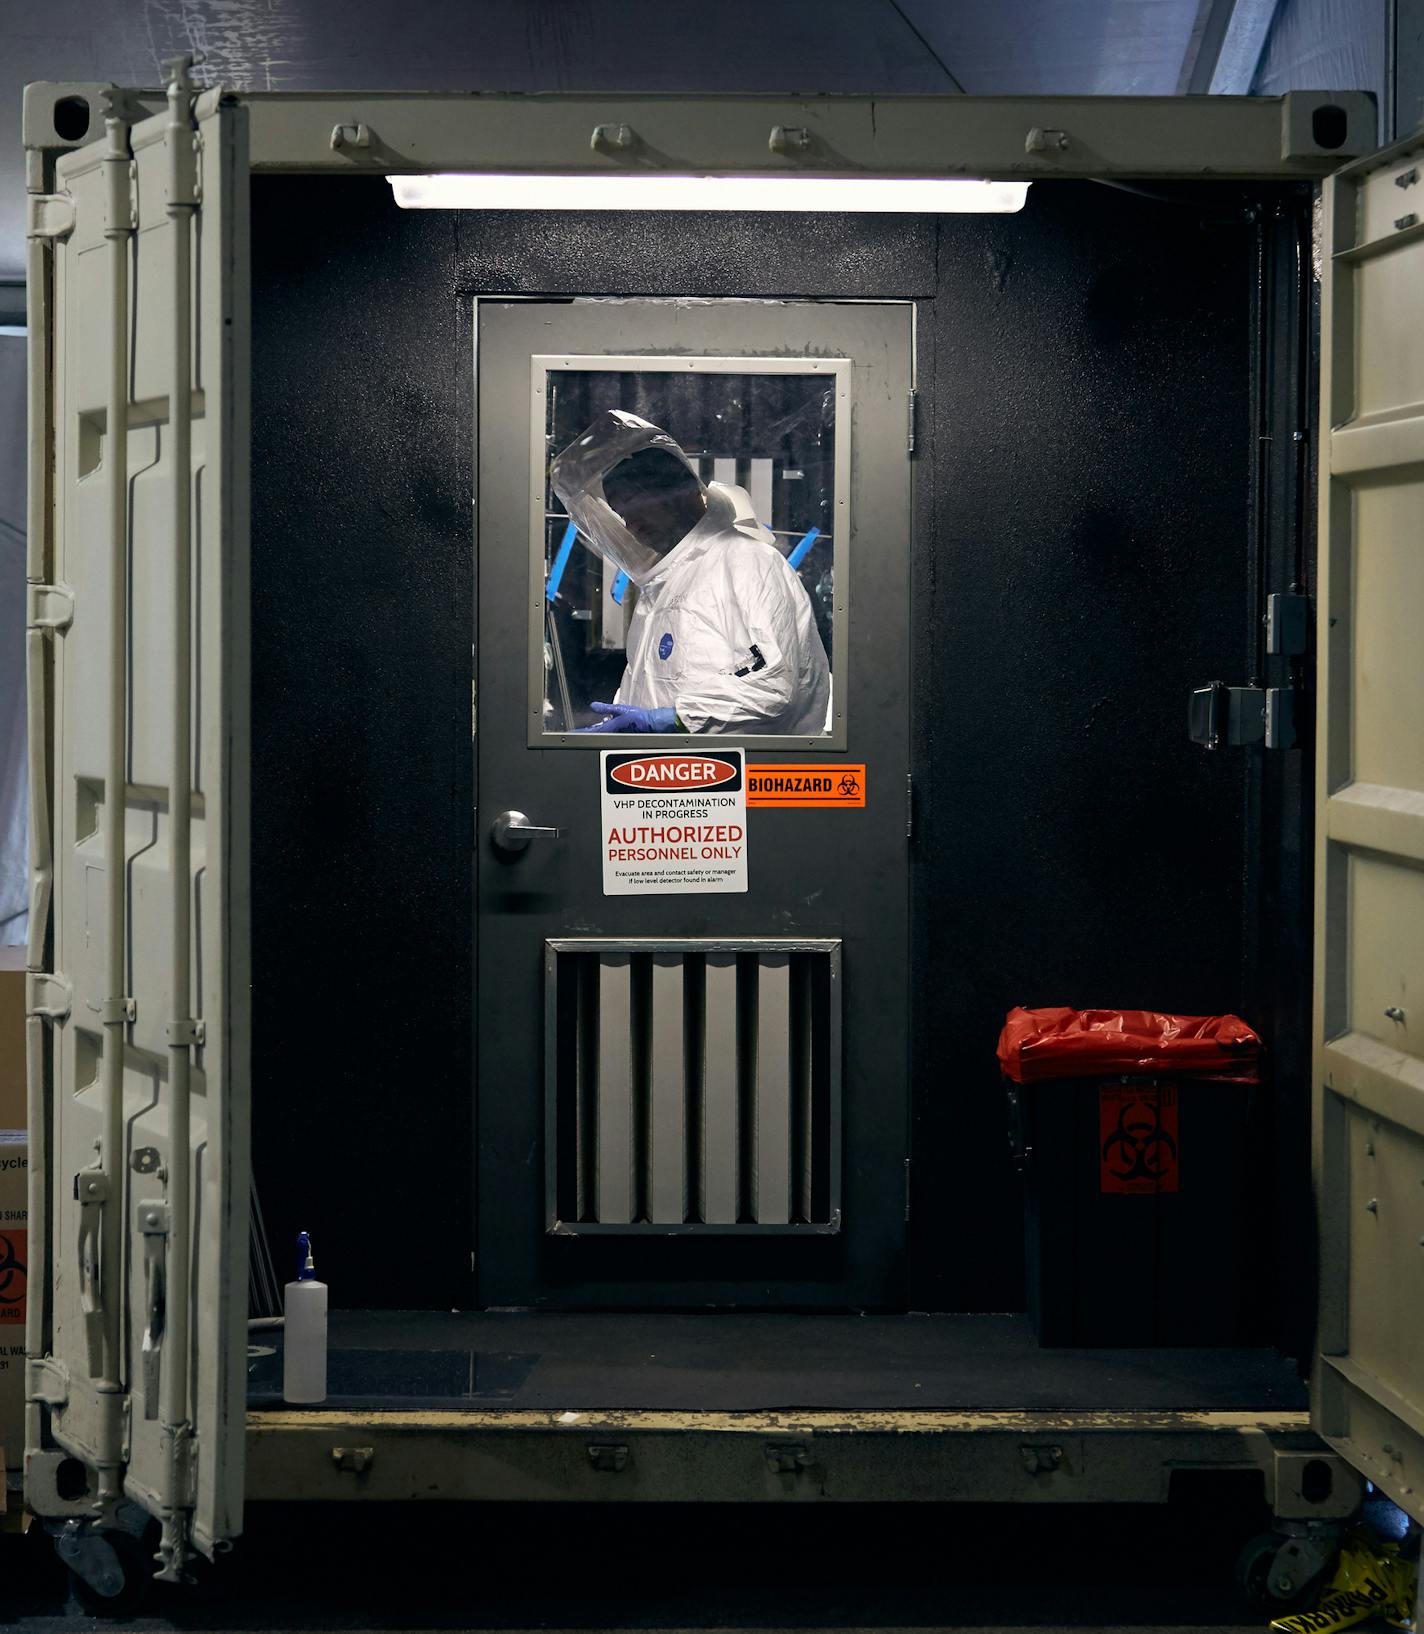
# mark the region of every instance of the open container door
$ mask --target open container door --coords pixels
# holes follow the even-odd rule
[[[1424,633],[1424,138],[1416,138],[1338,172],[1325,186],[1323,249],[1321,515],[1316,949],[1315,1174],[1320,1237],[1319,1350],[1313,1388],[1314,1425],[1359,1471],[1418,1520],[1424,1520]]]
[[[191,1543],[209,1555],[240,1529],[243,1491],[248,1192],[247,581],[246,114],[217,91],[195,92],[180,61],[166,99],[109,91],[103,136],[58,160],[55,193],[31,196],[32,431],[29,674],[34,801],[30,1029],[33,1184],[27,1495],[39,1514],[71,1518],[60,1551],[92,1585],[105,1578],[113,1543],[161,1519],[160,1577],[178,1575]]]

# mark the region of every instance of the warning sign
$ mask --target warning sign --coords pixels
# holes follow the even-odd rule
[[[866,769],[864,764],[807,765],[758,763],[747,768],[747,806],[752,807],[839,808],[865,807]]]
[[[713,752],[632,753],[604,750],[602,757],[603,894],[671,894],[744,892],[748,889],[746,863],[746,800],[744,750],[720,749]]]
[[[24,1323],[26,1315],[27,1270],[27,1231],[22,1229],[0,1229],[0,1324]]]
[[[1099,1091],[1100,1191],[1107,1194],[1174,1193],[1179,1190],[1178,1086],[1168,1083],[1124,1084],[1103,1083]]]

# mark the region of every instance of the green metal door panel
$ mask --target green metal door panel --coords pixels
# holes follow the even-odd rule
[[[71,615],[30,633],[34,781],[43,801],[34,844],[36,906],[29,962],[52,1012],[32,1114],[44,1160],[31,1213],[45,1287],[30,1332],[32,1410],[29,1429],[34,1506],[53,1513],[52,1447],[89,1465],[88,1513],[135,1501],[165,1521],[163,1558],[175,1570],[190,1540],[206,1552],[241,1529],[244,1454],[247,1203],[247,718],[245,114],[215,91],[196,96],[186,82],[174,86],[168,112],[127,124],[121,100],[104,138],[59,161],[56,197],[73,228],[51,240],[53,324],[46,425],[53,474],[33,513],[40,539],[31,577],[60,588],[37,598]]]
[[[1316,986],[1316,1186],[1321,1245],[1320,1329],[1313,1406],[1315,1426],[1360,1470],[1418,1519],[1424,1518],[1424,901],[1424,399],[1424,185],[1419,178],[1424,145],[1417,139],[1344,170],[1325,186],[1319,635]]]
[[[478,302],[478,1196],[478,1303],[576,1308],[904,1308],[907,1131],[909,597],[913,308],[901,303],[632,299]],[[825,732],[758,730],[618,739],[579,736],[592,700],[612,697],[624,665],[623,626],[603,569],[544,493],[548,458],[580,433],[615,381],[627,407],[667,423],[708,480],[741,490],[807,588],[831,665]],[[642,896],[604,890],[600,749],[712,752],[716,744],[745,749],[748,762],[866,779],[862,799],[845,810],[755,807],[747,815],[747,889],[703,894],[676,886]],[[560,832],[503,854],[491,826],[509,809]],[[657,655],[678,656],[670,626]],[[545,613],[553,583],[560,610]]]

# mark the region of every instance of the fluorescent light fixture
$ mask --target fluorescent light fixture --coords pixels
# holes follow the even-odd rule
[[[956,178],[821,178],[797,176],[553,175],[450,173],[389,176],[397,204],[404,208],[515,210],[799,211],[857,213],[905,213],[1014,212],[1023,209],[1029,183]]]

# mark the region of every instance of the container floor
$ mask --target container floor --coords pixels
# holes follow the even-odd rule
[[[1042,1349],[1025,1316],[810,1316],[787,1314],[645,1314],[332,1312],[326,1407],[729,1411],[824,1410],[1175,1411],[1304,1409],[1307,1396],[1291,1360],[1267,1349]],[[249,1406],[260,1409],[281,1406],[281,1331],[258,1330],[249,1335]]]

